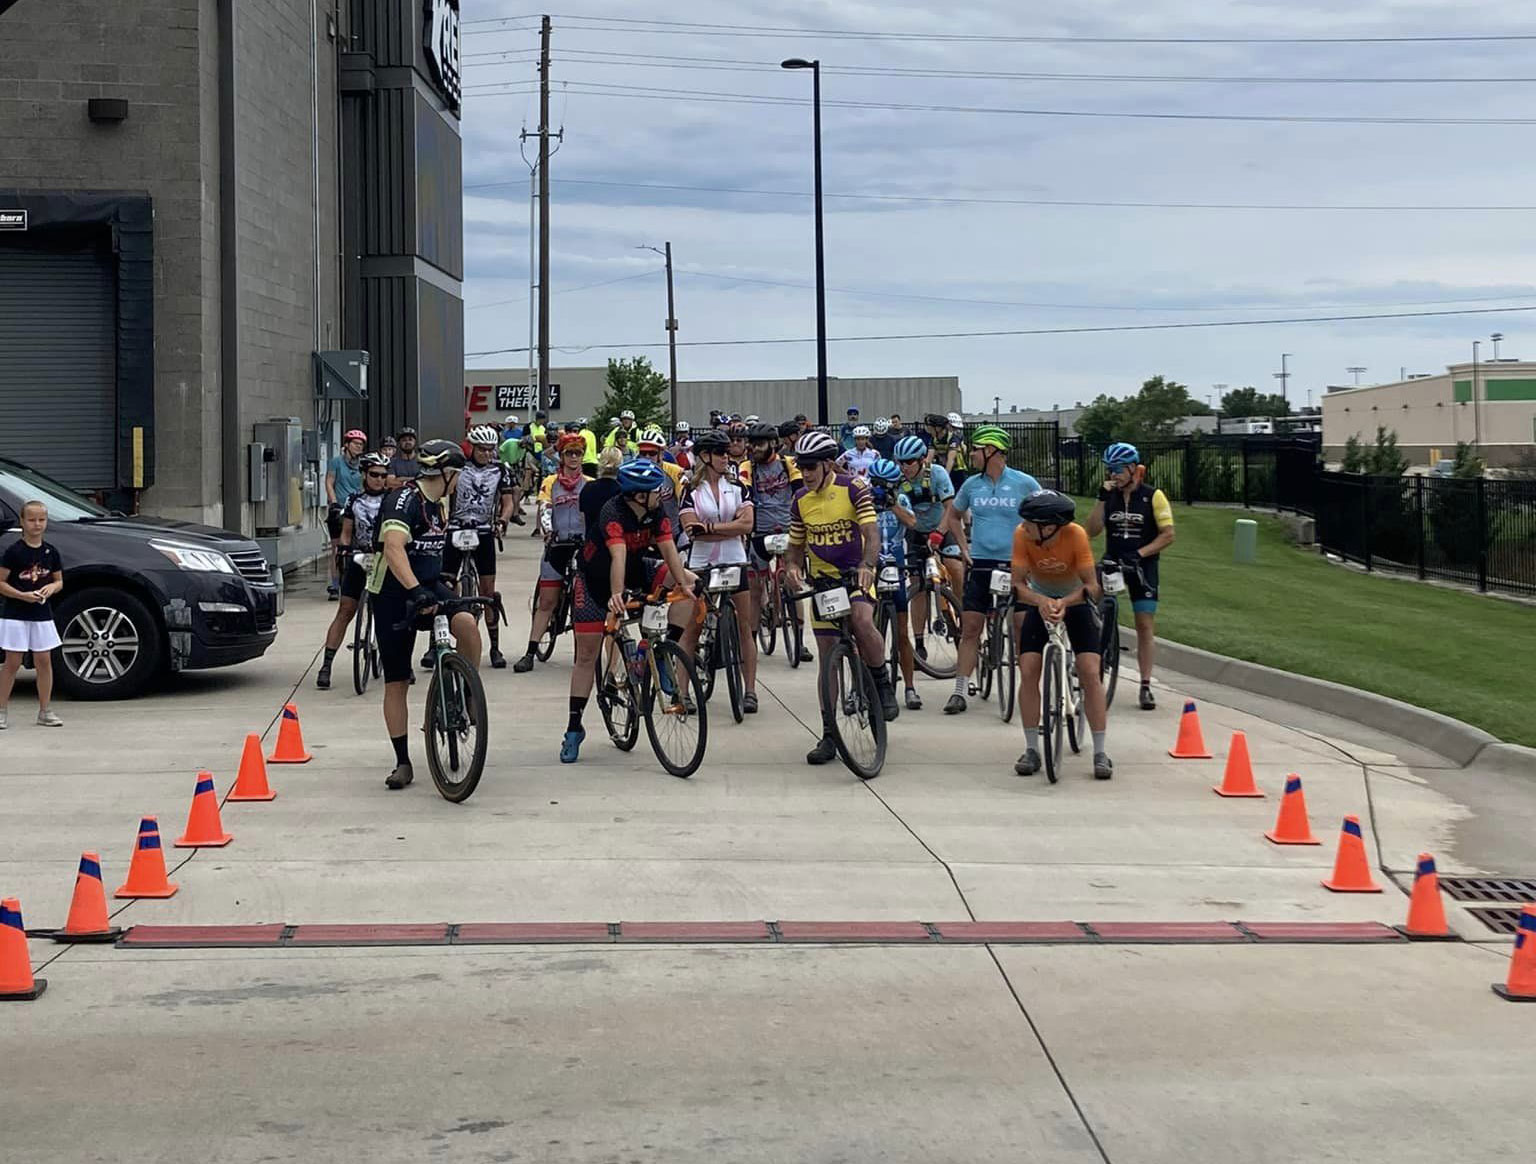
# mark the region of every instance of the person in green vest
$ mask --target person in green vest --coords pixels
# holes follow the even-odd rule
[[[597,475],[599,450],[597,438],[590,425],[589,417],[578,417],[576,421],[578,431],[585,441],[585,451],[583,456],[582,471],[587,477],[595,479]]]
[[[628,461],[638,452],[636,416],[633,410],[626,409],[621,412],[617,425],[609,431],[603,442],[603,449],[618,447]]]
[[[524,442],[522,429],[516,429],[517,435],[507,437],[498,447],[497,459],[506,466],[511,482],[510,494],[512,499],[510,521],[514,524],[522,525],[526,523],[521,514],[521,502],[525,486],[524,475],[524,462],[528,454],[528,449]],[[515,416],[508,421],[516,421]]]

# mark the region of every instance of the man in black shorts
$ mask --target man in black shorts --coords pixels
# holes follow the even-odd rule
[[[413,773],[408,751],[407,696],[417,630],[431,627],[431,614],[439,602],[453,595],[442,579],[442,558],[448,525],[447,493],[465,462],[459,446],[450,440],[431,440],[422,445],[416,458],[418,476],[387,496],[381,508],[377,538],[379,549],[369,587],[373,595],[375,626],[384,681],[384,717],[397,763],[384,784],[395,791],[412,783]],[[479,626],[469,612],[454,615],[451,626],[458,650],[472,667],[478,667],[480,654]]]

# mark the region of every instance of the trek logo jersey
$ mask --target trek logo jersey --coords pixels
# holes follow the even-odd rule
[[[459,472],[454,492],[453,524],[466,527],[485,527],[490,525],[501,494],[511,490],[510,472],[501,462],[494,461],[484,466],[476,465],[471,461]]]
[[[448,523],[446,498],[433,502],[427,499],[416,484],[413,483],[388,493],[381,507],[378,535],[381,547],[383,534],[393,530],[405,533],[407,540],[407,553],[409,564],[418,581],[425,586],[440,576]],[[384,554],[377,555],[369,589],[376,594],[383,589],[402,589],[401,584],[388,567]]]

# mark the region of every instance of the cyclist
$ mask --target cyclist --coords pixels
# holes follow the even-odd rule
[[[328,504],[327,515],[327,527],[332,549],[331,572],[327,588],[329,600],[336,601],[339,596],[338,582],[342,573],[338,569],[336,553],[342,531],[343,511],[352,497],[361,491],[362,485],[360,460],[367,446],[367,435],[361,430],[353,429],[346,433],[342,442],[342,451],[333,457],[325,477],[325,486]]]
[[[590,426],[589,419],[583,416],[577,418],[575,422],[576,428],[585,441],[585,446],[582,472],[591,479],[597,477],[599,449],[596,435]]]
[[[373,596],[375,627],[385,687],[383,706],[385,722],[395,754],[396,765],[384,782],[389,789],[398,790],[412,783],[413,772],[408,750],[407,697],[417,629],[430,629],[430,615],[439,602],[453,595],[442,579],[442,558],[448,525],[448,494],[465,462],[457,443],[445,440],[430,440],[423,445],[415,459],[418,472],[414,478],[388,494],[381,506],[377,539],[378,549],[368,587]],[[450,624],[460,653],[472,667],[478,667],[481,646],[478,626],[472,613],[455,613]]]
[[[838,468],[848,474],[861,479],[868,479],[870,468],[879,457],[879,453],[871,444],[871,432],[868,426],[858,425],[853,428],[853,447],[842,453],[837,462]]]
[[[977,660],[979,639],[992,603],[990,583],[993,570],[1009,570],[1019,503],[1041,488],[1034,477],[1006,465],[1011,440],[1005,430],[995,425],[983,425],[972,435],[970,457],[975,472],[960,485],[952,503],[955,518],[950,526],[969,571],[963,595],[962,638],[958,648],[955,689],[943,709],[947,715],[965,712],[969,678]],[[968,538],[959,515],[971,514],[972,528]]]
[[[923,554],[922,541],[932,543],[936,535],[940,544],[936,547],[953,593],[959,596],[964,590],[964,567],[958,542],[949,530],[959,523],[953,512],[954,487],[944,468],[927,462],[927,445],[917,436],[908,434],[897,443],[894,456],[903,478],[898,488],[914,513],[915,521],[906,533],[909,557],[916,559]],[[926,658],[923,630],[928,624],[928,592],[924,590],[912,596],[912,604],[918,630],[914,647],[919,656]]]
[[[871,467],[870,478],[881,537],[880,566],[894,565],[897,569],[898,587],[894,597],[898,660],[905,687],[905,705],[908,710],[921,710],[922,701],[914,686],[913,648],[909,633],[909,602],[906,581],[906,553],[907,535],[915,525],[916,519],[909,501],[899,488],[903,478],[900,466],[890,459],[880,458]]]
[[[513,524],[526,524],[520,512],[530,456],[530,443],[526,438],[524,430],[517,426],[518,417],[509,415],[506,420],[496,458],[507,467],[510,483],[511,503],[509,519]]]
[[[585,539],[585,521],[580,508],[581,495],[589,481],[581,471],[581,458],[586,444],[579,434],[565,433],[558,438],[560,469],[544,480],[539,493],[535,526],[543,533],[546,544],[539,571],[538,594],[526,653],[512,665],[517,674],[533,670],[537,645],[547,629],[565,579],[570,560]]]
[[[403,426],[396,434],[396,449],[391,458],[389,486],[391,490],[400,488],[417,475],[419,467],[417,456],[417,432],[413,427]]]
[[[837,578],[845,572],[856,572],[856,583],[851,589],[852,610],[849,617],[861,656],[874,673],[885,720],[897,719],[899,709],[889,675],[883,666],[884,642],[873,626],[873,586],[881,536],[868,482],[836,472],[835,461],[840,452],[837,441],[827,434],[812,429],[796,445],[796,461],[805,485],[792,502],[789,547],[786,557],[784,582],[793,592],[803,589],[804,576]],[[822,738],[806,757],[808,764],[825,764],[837,756],[832,719],[823,707]],[[819,654],[824,656],[838,630],[832,624],[812,619]]]
[[[628,456],[636,454],[636,413],[630,409],[623,409],[613,427],[604,439],[603,448],[617,447]]]
[[[663,512],[673,527],[675,543],[680,554],[685,556],[690,540],[689,533],[680,521],[680,502],[685,486],[685,475],[680,465],[665,460],[665,438],[659,429],[653,427],[640,433],[636,443],[638,450],[637,457],[658,464],[666,475],[666,480],[660,491]]]
[[[769,596],[767,584],[773,556],[768,553],[764,540],[768,535],[789,533],[792,500],[803,482],[797,464],[779,450],[780,438],[785,432],[798,433],[799,425],[789,421],[777,427],[760,423],[749,429],[750,460],[742,467],[742,483],[750,487],[754,511],[754,521],[749,546],[751,588],[743,600],[741,623],[744,637],[756,629],[759,616]],[[748,690],[755,690],[756,656],[754,651],[752,674],[743,678]],[[813,656],[802,643],[799,662],[810,662]]]
[[[471,429],[466,437],[472,448],[471,459],[458,474],[453,492],[451,530],[474,530],[480,534],[477,546],[470,553],[479,576],[478,593],[486,598],[496,595],[495,580],[497,567],[494,537],[504,530],[512,511],[512,479],[507,467],[495,459],[497,433],[492,425],[480,425]],[[443,577],[451,579],[457,576],[467,552],[451,544],[451,538],[443,552]],[[499,649],[499,629],[495,616],[487,616],[490,645],[491,668],[502,669],[508,664]],[[422,660],[423,667],[430,667],[432,655],[430,651]]]
[[[1136,632],[1139,678],[1138,704],[1145,711],[1156,707],[1151,685],[1155,651],[1155,616],[1158,604],[1159,554],[1176,539],[1171,507],[1163,491],[1147,486],[1138,450],[1131,444],[1116,441],[1102,454],[1108,477],[1086,524],[1090,537],[1106,530],[1106,557],[1121,564],[1132,604]]]
[[[316,687],[323,690],[330,687],[333,660],[341,645],[348,627],[359,606],[366,583],[365,570],[351,559],[354,553],[371,553],[374,549],[374,535],[381,506],[385,496],[389,461],[379,453],[370,453],[361,457],[362,489],[349,499],[342,513],[336,556],[336,567],[341,579],[338,609],[326,633],[323,662],[316,676]]]
[[[650,460],[638,459],[620,465],[616,472],[617,493],[604,504],[579,553],[580,568],[572,592],[576,650],[570,685],[568,722],[560,752],[561,763],[576,763],[585,733],[581,722],[595,677],[595,667],[608,612],[625,618],[624,590],[655,591],[664,574],[682,596],[691,600],[695,576],[684,566],[673,539],[673,528],[661,508],[660,489],[667,479],[662,469]],[[673,641],[682,637],[683,625],[678,620],[692,618],[692,601],[673,603],[673,624],[668,633]]]
[[[782,421],[777,428],[780,456],[787,462],[792,462],[795,447],[798,440],[805,430],[799,419]]]
[[[1042,490],[1025,499],[1016,510],[1022,522],[1014,534],[1011,561],[1012,581],[1016,600],[1025,610],[1019,634],[1019,711],[1027,748],[1014,767],[1019,775],[1034,775],[1041,767],[1038,726],[1041,712],[1040,684],[1044,648],[1048,638],[1047,623],[1064,623],[1074,657],[1092,738],[1093,772],[1096,779],[1110,779],[1114,766],[1106,751],[1107,708],[1100,673],[1100,631],[1096,612],[1098,589],[1094,559],[1088,533],[1074,521],[1075,507],[1071,497],[1049,490]]]
[[[737,480],[730,457],[729,446],[716,432],[702,434],[694,449],[699,463],[684,490],[680,506],[680,526],[689,532],[688,565],[695,573],[711,566],[741,566],[741,580],[736,590],[741,663],[744,688],[742,709],[746,714],[759,711],[755,685],[757,667],[755,606],[751,601],[746,538],[754,529],[754,507],[750,488]],[[684,637],[684,648],[693,656],[697,645],[698,628],[691,623]]]
[[[729,443],[726,451],[730,466],[730,473],[733,478],[739,478],[741,467],[748,463],[747,441],[748,425],[741,420],[732,420],[726,431]]]
[[[691,426],[687,420],[678,420],[674,427],[674,439],[668,449],[677,464],[685,471],[692,467],[691,452],[692,447]]]
[[[872,444],[879,456],[892,460],[895,443],[900,434],[891,435],[892,423],[889,418],[883,416],[877,418],[872,427]]]

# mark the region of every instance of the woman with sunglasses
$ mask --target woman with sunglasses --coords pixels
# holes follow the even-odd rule
[[[342,513],[336,553],[336,569],[340,579],[340,598],[337,611],[327,631],[323,661],[316,677],[316,686],[321,689],[330,688],[332,664],[361,600],[366,580],[365,570],[352,560],[353,553],[373,553],[379,512],[386,494],[390,460],[378,452],[361,457],[362,489],[350,497]]]

